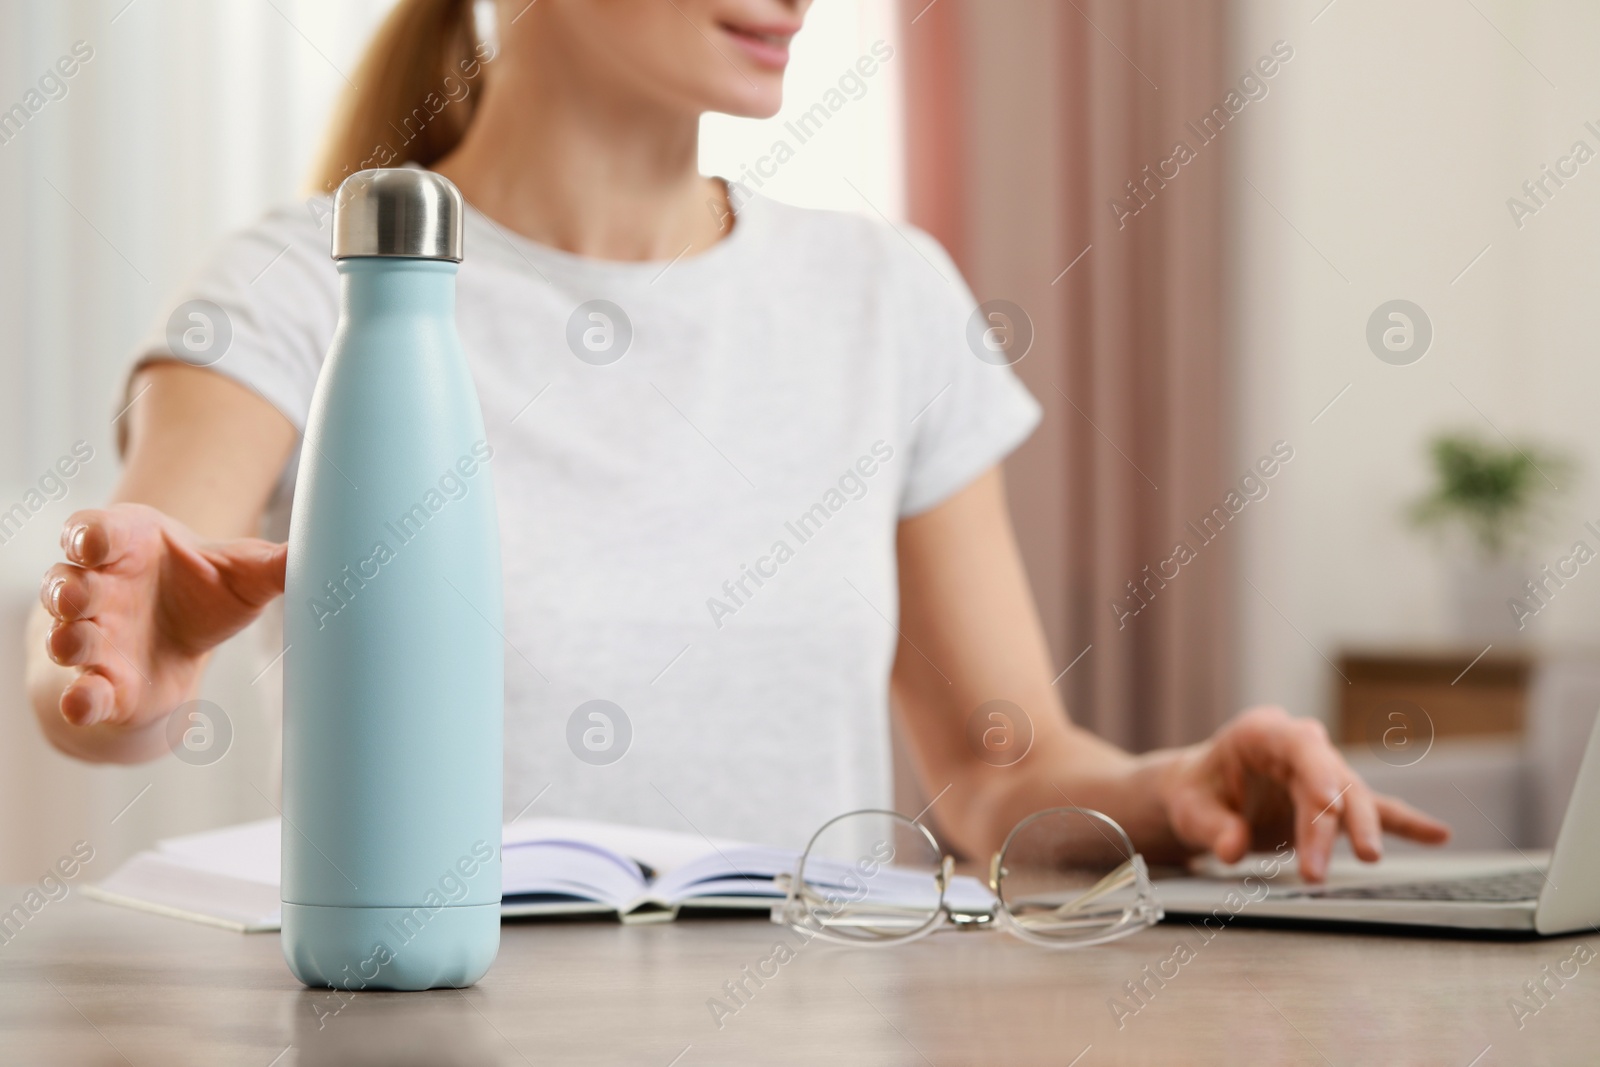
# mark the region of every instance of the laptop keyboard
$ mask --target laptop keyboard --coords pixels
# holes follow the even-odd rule
[[[1303,895],[1331,899],[1407,900],[1482,902],[1514,902],[1537,899],[1544,884],[1544,873],[1539,870],[1531,868],[1486,876],[1304,891]]]

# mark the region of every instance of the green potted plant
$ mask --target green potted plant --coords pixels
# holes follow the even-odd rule
[[[1431,490],[1410,504],[1409,517],[1417,527],[1435,532],[1453,545],[1456,622],[1462,636],[1485,640],[1508,639],[1521,635],[1521,622],[1510,601],[1525,597],[1524,585],[1533,569],[1526,564],[1531,543],[1548,504],[1559,492],[1573,465],[1565,456],[1531,444],[1493,441],[1467,432],[1437,433],[1427,444],[1435,481]]]

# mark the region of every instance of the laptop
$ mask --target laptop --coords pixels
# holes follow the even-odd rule
[[[1211,929],[1236,921],[1379,925],[1510,932],[1547,936],[1589,930],[1600,932],[1600,722],[1592,730],[1554,847],[1549,853],[1514,850],[1499,854],[1404,853],[1370,865],[1335,860],[1326,883],[1314,886],[1299,882],[1285,846],[1276,856],[1255,856],[1205,876],[1157,879],[1154,889],[1170,920],[1200,923]]]

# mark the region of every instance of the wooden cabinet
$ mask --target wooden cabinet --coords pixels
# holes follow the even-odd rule
[[[1338,739],[1345,744],[1382,744],[1383,732],[1403,722],[1409,730],[1426,730],[1432,738],[1519,735],[1524,731],[1533,661],[1526,652],[1500,653],[1492,649],[1478,658],[1483,649],[1406,652],[1347,652],[1340,657],[1334,683],[1338,693]]]

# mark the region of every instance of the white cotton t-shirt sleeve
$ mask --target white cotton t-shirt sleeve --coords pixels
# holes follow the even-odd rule
[[[920,230],[907,228],[897,258],[905,278],[904,340],[901,357],[907,361],[908,410],[903,414],[911,429],[911,457],[902,492],[899,515],[911,518],[945,501],[1011,453],[1031,434],[1041,418],[1040,406],[1008,365],[979,359],[969,339],[969,326],[977,304],[952,260],[937,241]]]
[[[303,203],[277,208],[253,225],[228,237],[170,303],[168,315],[192,301],[205,301],[220,309],[225,323],[211,326],[230,335],[223,353],[190,351],[182,344],[171,344],[167,335],[169,319],[164,315],[134,352],[134,368],[158,359],[174,359],[213,370],[238,382],[265,398],[303,432],[318,373],[337,322],[337,277],[330,256],[327,226],[319,230],[310,210]]]

